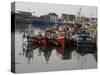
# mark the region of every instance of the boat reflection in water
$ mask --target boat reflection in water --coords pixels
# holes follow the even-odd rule
[[[59,47],[58,46],[57,51],[61,56],[62,61],[63,60],[67,60],[65,59],[70,60],[72,58],[72,54],[71,54],[73,50],[73,46],[72,48],[70,47]]]
[[[48,45],[44,44],[34,44],[31,42],[25,43],[27,42],[23,42],[22,46],[23,54],[28,60],[28,64],[29,63],[33,60],[34,62],[34,51],[37,50],[38,50],[38,52],[37,56],[41,56],[39,57],[44,56],[46,63],[47,65],[49,62],[50,58],[52,55],[53,50],[57,51],[56,52],[56,54],[59,58],[60,55],[61,58],[59,59],[64,60],[71,60],[72,58],[72,52],[74,52],[75,51],[78,55],[83,56],[85,56],[87,54],[93,54],[96,61],[97,61],[97,56],[96,47],[86,47],[88,46],[84,47],[81,47],[77,46],[79,47],[69,46],[61,46],[53,44],[46,44]]]

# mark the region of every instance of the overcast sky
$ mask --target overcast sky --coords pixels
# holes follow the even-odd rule
[[[69,14],[73,14],[77,15],[77,14],[79,11],[80,7],[82,8],[81,14],[82,16],[91,17],[91,13],[92,15],[92,17],[97,17],[97,7],[92,6],[79,6],[77,5],[78,6],[74,5],[70,5],[64,4],[66,5],[60,4],[53,4],[39,3],[24,2],[16,2],[15,6],[16,4],[15,8],[16,6],[16,11],[22,11],[35,12],[35,13],[33,14],[38,16],[47,14],[51,12],[57,13],[60,17],[62,13]]]

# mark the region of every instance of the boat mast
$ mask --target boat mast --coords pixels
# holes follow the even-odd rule
[[[80,24],[81,14],[81,12],[82,10],[80,6],[78,13],[77,12],[76,23]]]

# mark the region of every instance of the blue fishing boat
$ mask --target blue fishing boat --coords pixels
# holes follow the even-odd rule
[[[90,35],[90,34],[85,31],[87,30],[81,30],[78,34],[77,32],[76,40],[76,44],[79,48],[79,46],[86,47],[94,47],[95,45],[95,43],[93,39]]]

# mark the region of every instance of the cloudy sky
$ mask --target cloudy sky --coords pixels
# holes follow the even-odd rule
[[[57,13],[59,16],[63,13],[68,14],[73,14],[77,15],[77,13],[78,13],[80,8],[82,8],[81,14],[82,16],[91,17],[92,16],[93,17],[97,17],[97,7],[93,6],[82,6],[76,5],[78,6],[74,5],[70,5],[64,4],[66,5],[58,4],[53,4],[39,3],[24,2],[17,2],[15,3],[16,7],[15,5],[16,9],[16,11],[24,11],[33,12],[31,13],[38,16],[42,15],[47,14],[51,12]],[[33,13],[34,12],[36,13]]]

